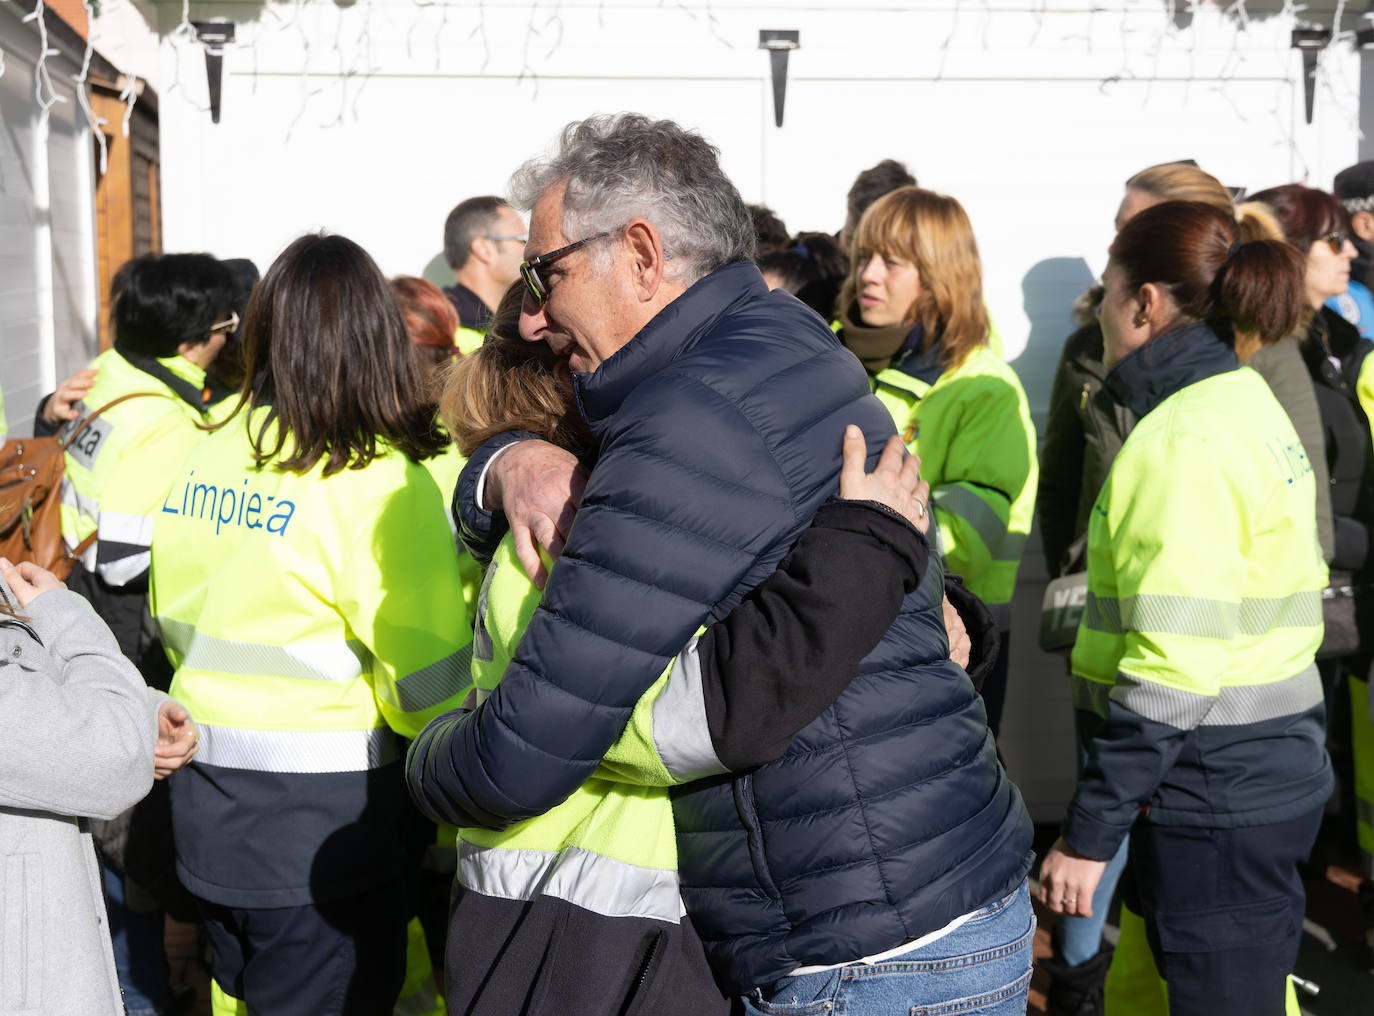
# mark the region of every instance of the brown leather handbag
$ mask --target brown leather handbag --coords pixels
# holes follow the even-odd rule
[[[114,399],[77,422],[64,436],[7,439],[0,448],[0,553],[12,562],[32,561],[65,580],[80,557],[97,539],[93,532],[68,553],[63,540],[61,510],[61,481],[65,471],[65,454],[68,447],[79,441],[100,416],[113,407],[136,397],[164,397],[155,392],[135,392]]]

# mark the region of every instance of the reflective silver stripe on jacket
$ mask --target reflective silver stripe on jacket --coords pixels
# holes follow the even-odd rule
[[[166,619],[158,619],[165,645],[184,658],[182,665],[188,669],[241,674],[249,676],[275,676],[317,681],[346,682],[354,680],[371,666],[371,655],[363,644],[354,640],[342,642],[299,643],[284,647],[221,639],[198,632],[192,624]]]
[[[465,887],[486,896],[528,902],[542,895],[553,896],[603,916],[639,918],[678,923],[683,912],[677,872],[634,865],[578,847],[566,847],[558,852],[477,846],[458,838],[458,878]]]
[[[142,515],[132,515],[103,511],[100,515],[98,525],[99,540],[141,547],[150,547],[153,529],[153,519]]]
[[[97,548],[93,546],[92,550],[97,550],[95,570],[107,584],[117,587],[126,585],[147,572],[150,567],[150,551],[145,550],[110,561],[101,560]],[[83,564],[87,556],[83,554]]]
[[[60,489],[60,500],[62,504],[75,508],[82,515],[94,522],[99,518],[100,510],[99,500],[79,492],[70,477],[64,474],[61,480]]]
[[[79,515],[96,524],[99,517],[99,502],[95,499],[82,494],[78,491],[70,478],[64,474],[60,484],[60,504],[76,509]],[[97,541],[92,541],[80,558],[81,563],[85,569],[94,573],[97,563]],[[75,549],[79,542],[64,532],[64,546],[69,553]]]
[[[1268,684],[1224,687],[1214,696],[1191,692],[1118,672],[1113,686],[1075,676],[1073,683],[1073,700],[1076,708],[1090,710],[1105,717],[1109,699],[1150,720],[1184,730],[1205,726],[1236,726],[1262,722],[1305,713],[1323,701],[1323,691],[1317,669],[1314,662],[1292,677]]]
[[[404,712],[415,713],[437,706],[471,684],[471,667],[473,646],[471,642],[458,651],[397,680],[395,684],[396,698],[395,704]]]
[[[388,727],[343,731],[271,731],[243,729],[207,724],[198,721],[201,747],[194,761],[217,766],[263,772],[286,773],[321,773],[366,771],[400,760],[396,736]]]
[[[674,661],[667,683],[654,703],[651,712],[653,741],[660,759],[670,775],[681,781],[727,772],[714,750],[707,718],[698,650],[699,636],[691,639]]]
[[[972,490],[957,483],[940,485],[932,491],[931,498],[937,507],[966,521],[974,530],[985,545],[994,561],[1019,562],[1023,554],[1027,538],[1026,534],[1010,532],[1006,521],[1000,518],[992,507]]]
[[[1225,640],[1239,635],[1258,636],[1278,628],[1316,627],[1322,624],[1321,590],[1307,590],[1276,598],[1247,597],[1237,602],[1171,594],[1141,594],[1120,599],[1098,596],[1090,590],[1087,595],[1082,622],[1085,627],[1108,634],[1122,635],[1126,630]]]
[[[97,532],[96,572],[111,586],[123,586],[143,575],[150,568],[150,547],[154,520],[145,516],[116,513],[105,511],[100,514]],[[118,544],[128,548],[144,548],[112,557],[112,544]]]

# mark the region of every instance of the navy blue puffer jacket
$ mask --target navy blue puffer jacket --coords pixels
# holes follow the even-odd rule
[[[500,828],[550,809],[585,781],[622,729],[636,701],[704,622],[721,618],[773,569],[837,485],[844,425],[862,426],[874,459],[893,429],[891,417],[869,391],[866,372],[814,313],[784,292],[769,292],[755,266],[738,262],[698,280],[592,374],[576,376],[579,402],[599,444],[598,457],[565,550],[510,667],[494,694],[475,712],[433,723],[411,751],[410,782],[429,810],[455,824]],[[1029,868],[1031,828],[1018,792],[998,766],[980,700],[962,670],[951,662],[940,614],[941,568],[933,559],[922,587],[909,596],[896,623],[834,705],[799,735],[782,758],[742,777],[694,785],[676,803],[684,897],[719,974],[740,992],[777,979],[799,965],[837,963],[890,949],[1002,896],[1020,884]]]

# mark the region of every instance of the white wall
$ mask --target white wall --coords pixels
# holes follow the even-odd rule
[[[564,123],[593,112],[633,109],[691,124],[715,141],[746,199],[774,206],[793,230],[839,228],[846,189],[857,171],[888,155],[907,161],[924,185],[957,195],[968,208],[979,236],[991,309],[1041,422],[1058,349],[1070,327],[1067,305],[1101,269],[1124,179],[1147,164],[1191,157],[1228,184],[1254,189],[1299,179],[1327,187],[1334,173],[1357,159],[1358,61],[1348,43],[1332,48],[1322,71],[1315,122],[1304,124],[1301,60],[1289,46],[1291,16],[1258,17],[1245,27],[1210,3],[1175,21],[1161,0],[1016,2],[895,4],[882,0],[800,5],[784,0],[662,3],[658,0],[457,3],[365,0],[344,8],[320,0],[263,7],[254,2],[191,3],[190,17],[235,19],[238,37],[225,54],[221,124],[210,121],[202,48],[179,31],[181,2],[157,5],[162,38],[159,64],[166,248],[254,258],[262,269],[289,240],[307,229],[339,230],[368,247],[387,273],[419,273],[439,249],[447,209],[467,195],[502,191],[512,168],[545,145]],[[1017,601],[1017,631],[1004,751],[1038,818],[1054,817],[1068,790],[1072,754],[1066,684],[1060,664],[1033,646],[1043,565],[1033,539]],[[801,30],[801,49],[791,54],[785,126],[773,126],[769,56],[756,48],[760,28]]]
[[[52,88],[68,101],[53,106],[45,121],[33,94],[39,38],[33,24],[20,23],[21,10],[12,4],[0,4],[0,48],[4,58],[4,74],[0,76],[0,384],[10,433],[30,434],[33,409],[40,397],[54,387],[56,379],[84,364],[97,351],[93,212],[94,168],[91,134],[77,105],[73,81],[80,63],[64,52],[48,57]]]

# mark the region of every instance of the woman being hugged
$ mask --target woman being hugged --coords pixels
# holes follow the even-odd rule
[[[967,214],[957,200],[915,187],[903,187],[882,197],[865,212],[855,234],[851,273],[840,295],[841,339],[870,372],[875,393],[888,408],[908,446],[922,460],[922,475],[931,485],[933,506],[948,570],[962,575],[968,587],[993,609],[1002,632],[1002,653],[983,690],[990,728],[997,733],[1006,686],[1009,607],[1033,512],[1036,483],[1035,435],[1024,390],[1015,372],[988,347],[989,321],[983,297],[978,249]]]
[[[1296,864],[1310,851],[1333,779],[1325,751],[1322,689],[1313,660],[1322,632],[1320,597],[1327,577],[1316,537],[1314,475],[1291,422],[1259,374],[1238,364],[1234,347],[1237,332],[1269,345],[1292,332],[1301,313],[1303,265],[1295,251],[1276,240],[1242,243],[1234,218],[1199,202],[1165,202],[1130,219],[1110,247],[1101,312],[1108,390],[1140,420],[1122,446],[1093,509],[1088,538],[1088,600],[1072,657],[1075,705],[1097,715],[1088,756],[1058,842],[1042,867],[1041,896],[1055,912],[1086,916],[1105,862],[1130,835],[1126,898],[1141,917],[1174,1014],[1282,1013],[1287,975],[1296,957],[1305,899]]]
[[[153,544],[152,608],[176,671],[172,689],[203,722],[202,755],[172,793],[178,876],[200,902],[210,939],[215,988],[258,1014],[390,1014],[402,984],[407,922],[407,829],[414,817],[404,789],[401,737],[414,737],[430,718],[458,705],[468,684],[464,648],[471,638],[443,495],[423,463],[444,448],[403,321],[375,264],[359,246],[340,236],[306,235],[285,249],[255,290],[245,319],[245,377],[238,412],[192,452],[160,508]]]

